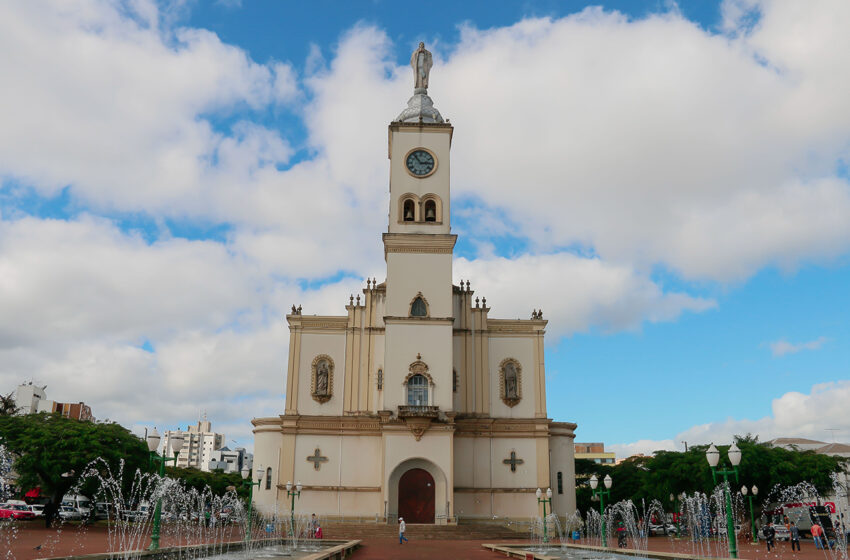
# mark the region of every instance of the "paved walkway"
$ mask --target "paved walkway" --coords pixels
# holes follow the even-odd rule
[[[489,541],[473,540],[444,540],[424,539],[419,541],[412,539],[407,543],[399,545],[397,537],[393,539],[383,538],[373,538],[363,542],[361,547],[351,556],[352,560],[482,560],[493,560],[502,556],[482,548],[481,544]]]
[[[102,526],[88,527],[66,526],[60,530],[47,530],[40,524],[21,523],[13,527],[6,525],[0,527],[0,560],[32,560],[51,557],[108,552],[107,530]],[[451,540],[411,539],[409,543],[399,546],[397,538],[372,537],[365,540],[362,547],[351,556],[355,560],[494,560],[503,556],[481,548],[482,540]],[[747,560],[833,560],[838,558],[837,551],[816,550],[811,540],[802,542],[802,552],[791,551],[789,543],[779,542],[775,551],[768,554],[763,543],[757,546],[747,542],[740,545],[739,558]],[[661,537],[649,538],[649,550],[689,554],[694,551],[688,541]],[[162,546],[169,546],[168,538],[163,536]],[[145,537],[142,541],[142,548],[150,542]],[[510,544],[520,544],[520,540]]]

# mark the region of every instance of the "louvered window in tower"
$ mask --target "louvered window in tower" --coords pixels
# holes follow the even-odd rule
[[[416,298],[413,302],[411,306],[411,317],[427,317],[427,307],[422,297],[421,296]]]

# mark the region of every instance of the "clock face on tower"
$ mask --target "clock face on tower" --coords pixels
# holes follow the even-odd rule
[[[429,151],[419,148],[413,150],[407,155],[405,163],[408,170],[411,174],[417,177],[424,177],[429,175],[434,171],[436,162],[434,157]]]

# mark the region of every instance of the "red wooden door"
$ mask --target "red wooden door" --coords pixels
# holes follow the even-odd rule
[[[434,479],[426,470],[415,468],[404,473],[401,477],[399,483],[399,503],[398,508],[399,516],[404,518],[406,523],[434,523],[435,517],[435,490]]]

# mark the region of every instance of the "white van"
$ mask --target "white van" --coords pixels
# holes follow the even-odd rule
[[[83,518],[87,518],[91,512],[91,501],[85,496],[73,494],[67,494],[62,498],[61,506],[66,507],[73,507],[80,513]]]

